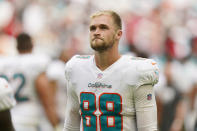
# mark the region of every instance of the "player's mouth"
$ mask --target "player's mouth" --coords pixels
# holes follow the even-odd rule
[[[100,39],[100,40],[104,40],[102,38],[96,37],[92,39],[94,40],[92,41]]]

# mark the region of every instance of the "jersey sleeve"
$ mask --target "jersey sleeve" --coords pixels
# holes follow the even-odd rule
[[[141,62],[140,63],[136,68],[138,73],[138,78],[137,87],[139,87],[143,85],[154,85],[158,82],[159,76],[159,70],[156,62],[151,59],[147,59]]]
[[[0,78],[0,111],[12,108],[16,103],[15,99],[14,98],[14,94],[13,90],[5,79]]]
[[[63,63],[59,62],[52,62],[48,67],[46,71],[46,74],[50,81],[51,80],[58,81],[59,79],[63,77],[64,79],[64,72],[62,72],[62,68],[64,71],[64,63],[62,62]]]
[[[44,55],[38,55],[40,56],[36,56],[37,66],[38,67],[40,68],[37,68],[38,73],[45,72],[48,66],[51,62],[51,60],[48,56]]]
[[[73,56],[66,64],[65,67],[65,75],[66,81],[69,81],[71,79],[72,75],[71,73],[73,68],[74,68],[74,66],[76,62],[75,63],[76,59],[76,56],[78,55]]]
[[[78,67],[76,66],[80,63],[78,63],[80,59],[79,60],[80,56],[81,55],[77,55],[73,56],[66,64],[65,69],[65,75],[67,82],[69,80],[70,82],[71,78],[73,81],[73,72],[72,74],[73,71],[72,70],[76,68]]]
[[[138,131],[157,131],[157,109],[156,105],[155,96],[152,85],[143,85],[140,87],[135,89],[134,94],[134,98],[136,114],[137,124]]]
[[[44,72],[46,72],[48,66],[51,62],[51,58],[47,57],[49,56],[43,55],[39,55],[35,54],[37,55],[32,54],[30,58],[29,56],[28,60],[26,56],[26,59],[22,60],[24,59],[21,59],[22,63],[24,61],[25,64],[26,62],[25,66],[25,68],[27,64],[28,66],[28,67],[31,71],[32,74],[37,77],[39,75]]]
[[[64,131],[79,131],[80,129],[80,118],[81,120],[80,116],[79,111],[80,110],[79,103],[77,95],[74,90],[72,86],[73,86],[72,83],[72,69],[74,65],[72,64],[74,64],[74,60],[73,59],[75,58],[71,58],[71,60],[67,62],[66,66],[65,67],[65,74],[67,86],[67,102],[66,111],[64,127]]]
[[[137,125],[138,131],[157,131],[157,110],[155,96],[154,90],[154,86],[158,81],[159,75],[158,70],[159,72],[156,62],[150,59],[142,59],[140,60],[139,60],[137,65],[136,67],[136,71],[137,75],[136,76],[137,80],[135,84],[136,85],[133,92],[134,92],[134,100],[136,113]]]

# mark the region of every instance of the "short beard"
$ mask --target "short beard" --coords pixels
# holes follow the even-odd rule
[[[114,43],[114,40],[112,43],[108,45],[104,43],[102,46],[93,46],[91,43],[91,48],[96,51],[101,52],[105,51],[113,47]]]
[[[91,41],[91,48],[96,51],[101,52],[105,51],[113,47],[114,43],[115,43],[115,39],[113,38],[111,42],[110,41],[110,45],[109,42],[107,45],[104,41],[104,44],[103,42],[101,46],[93,46],[94,44],[93,45]]]

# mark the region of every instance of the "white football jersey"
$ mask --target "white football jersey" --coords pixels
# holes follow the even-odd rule
[[[16,103],[15,99],[14,98],[14,94],[13,90],[5,79],[1,78],[0,79],[0,111],[1,111],[12,108]]]
[[[35,80],[39,74],[45,71],[50,59],[47,57],[43,56],[39,56],[31,54],[22,54],[24,55],[19,55],[15,57],[9,58],[5,58],[1,60],[0,72],[0,76],[6,78],[9,82],[14,90],[14,93],[17,104],[12,110],[11,112],[14,125],[17,123],[30,123],[35,124],[35,125],[39,123],[40,111],[41,109],[40,104],[37,99],[36,89],[35,91],[34,84]]]
[[[138,58],[124,55],[118,60],[102,72],[96,65],[94,60],[94,56],[82,56],[76,55],[67,63],[65,69],[67,84],[67,105],[64,128],[65,131],[124,131],[153,131],[157,130],[157,115],[155,98],[153,89],[153,85],[158,82],[158,69],[157,65],[154,61],[150,59]]]

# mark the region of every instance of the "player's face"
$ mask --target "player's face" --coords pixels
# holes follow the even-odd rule
[[[108,15],[103,15],[93,18],[90,22],[90,43],[92,48],[97,51],[104,51],[110,48],[114,45],[116,38],[116,34],[117,30],[114,23],[112,18]]]

